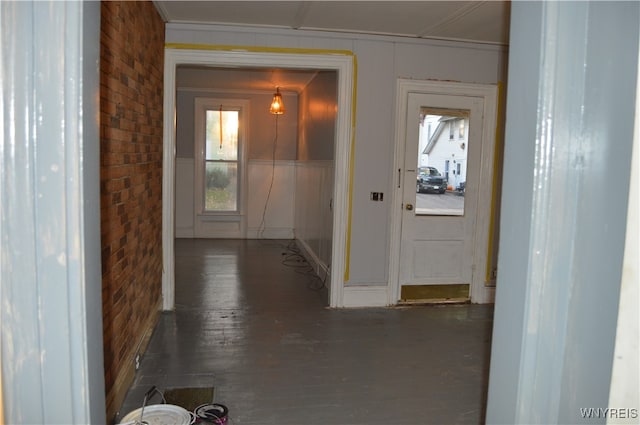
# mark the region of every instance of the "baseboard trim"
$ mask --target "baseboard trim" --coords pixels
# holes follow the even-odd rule
[[[194,228],[192,227],[176,227],[176,231],[175,236],[177,238],[194,238]]]
[[[330,283],[329,269],[328,265],[321,261],[317,255],[309,246],[305,241],[300,239],[295,240],[303,252],[304,256],[311,265],[317,275],[321,278],[326,278],[325,284],[328,286]]]
[[[284,228],[268,227],[264,229],[260,229],[253,227],[247,229],[246,239],[281,239],[288,240],[294,238],[294,232],[293,228],[286,227]]]
[[[378,307],[389,306],[387,286],[345,286],[343,290],[343,307]]]

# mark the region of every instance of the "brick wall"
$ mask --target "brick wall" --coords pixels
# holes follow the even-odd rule
[[[113,417],[123,400],[135,374],[134,359],[136,352],[145,348],[158,316],[161,296],[162,250],[162,129],[164,38],[164,24],[151,2],[109,2],[101,2],[100,124],[101,144],[101,216],[104,348],[107,418]]]

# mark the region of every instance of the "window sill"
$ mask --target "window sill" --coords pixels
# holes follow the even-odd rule
[[[228,214],[222,213],[210,213],[206,214],[198,214],[198,219],[202,221],[209,222],[238,222],[242,220],[242,215],[239,213],[232,213]]]

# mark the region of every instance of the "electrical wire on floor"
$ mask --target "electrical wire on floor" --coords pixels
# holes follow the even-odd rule
[[[274,183],[275,177],[276,150],[278,139],[278,115],[275,115],[275,134],[273,143],[272,156],[272,168],[271,179],[264,206],[262,214],[262,219],[257,231],[257,235],[258,239],[264,239],[264,232],[266,229],[266,213],[270,199]]]
[[[313,267],[301,253],[301,251],[296,244],[294,239],[287,245],[276,242],[269,243],[280,247],[287,252],[282,253],[285,256],[282,262],[283,265],[294,268],[296,272],[306,276],[308,281],[307,286],[310,290],[319,291],[325,289],[330,267],[326,269],[324,278],[320,278]],[[276,153],[278,138],[278,115],[275,115],[275,134],[273,142],[272,157],[272,168],[271,179],[263,210],[260,224],[257,231],[257,238],[261,243],[265,243],[264,233],[266,229],[266,214],[271,196],[275,178],[275,173]]]
[[[329,270],[328,268],[323,279],[316,272],[313,266],[309,263],[296,243],[294,239],[290,243],[283,247],[286,251],[282,253],[284,257],[282,261],[283,265],[293,268],[295,272],[304,275],[307,279],[307,287],[312,290],[319,291],[326,288],[326,281],[329,274]]]

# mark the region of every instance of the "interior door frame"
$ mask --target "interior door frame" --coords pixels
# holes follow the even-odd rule
[[[398,79],[396,93],[394,173],[392,198],[388,292],[388,305],[397,305],[400,294],[400,265],[403,193],[404,177],[404,156],[407,127],[406,129],[409,93],[477,97],[483,98],[483,122],[479,181],[493,182],[496,139],[498,85],[402,79]],[[472,303],[492,303],[495,298],[495,288],[486,285],[487,267],[489,255],[490,226],[492,218],[493,192],[492,185],[478,185],[476,225],[473,234],[473,249],[472,280],[470,284],[470,295]]]
[[[337,72],[338,88],[337,98],[338,108],[335,136],[332,251],[329,281],[329,307],[344,307],[344,286],[349,243],[350,191],[350,175],[353,137],[354,95],[355,83],[354,79],[355,57],[350,51],[307,50],[279,48],[275,49],[237,46],[232,49],[228,46],[200,45],[168,45],[165,49],[164,79],[163,174],[162,238],[163,242],[162,308],[166,311],[175,309],[175,177],[176,143],[176,73],[178,65],[198,65],[222,67],[253,67],[333,70]]]

